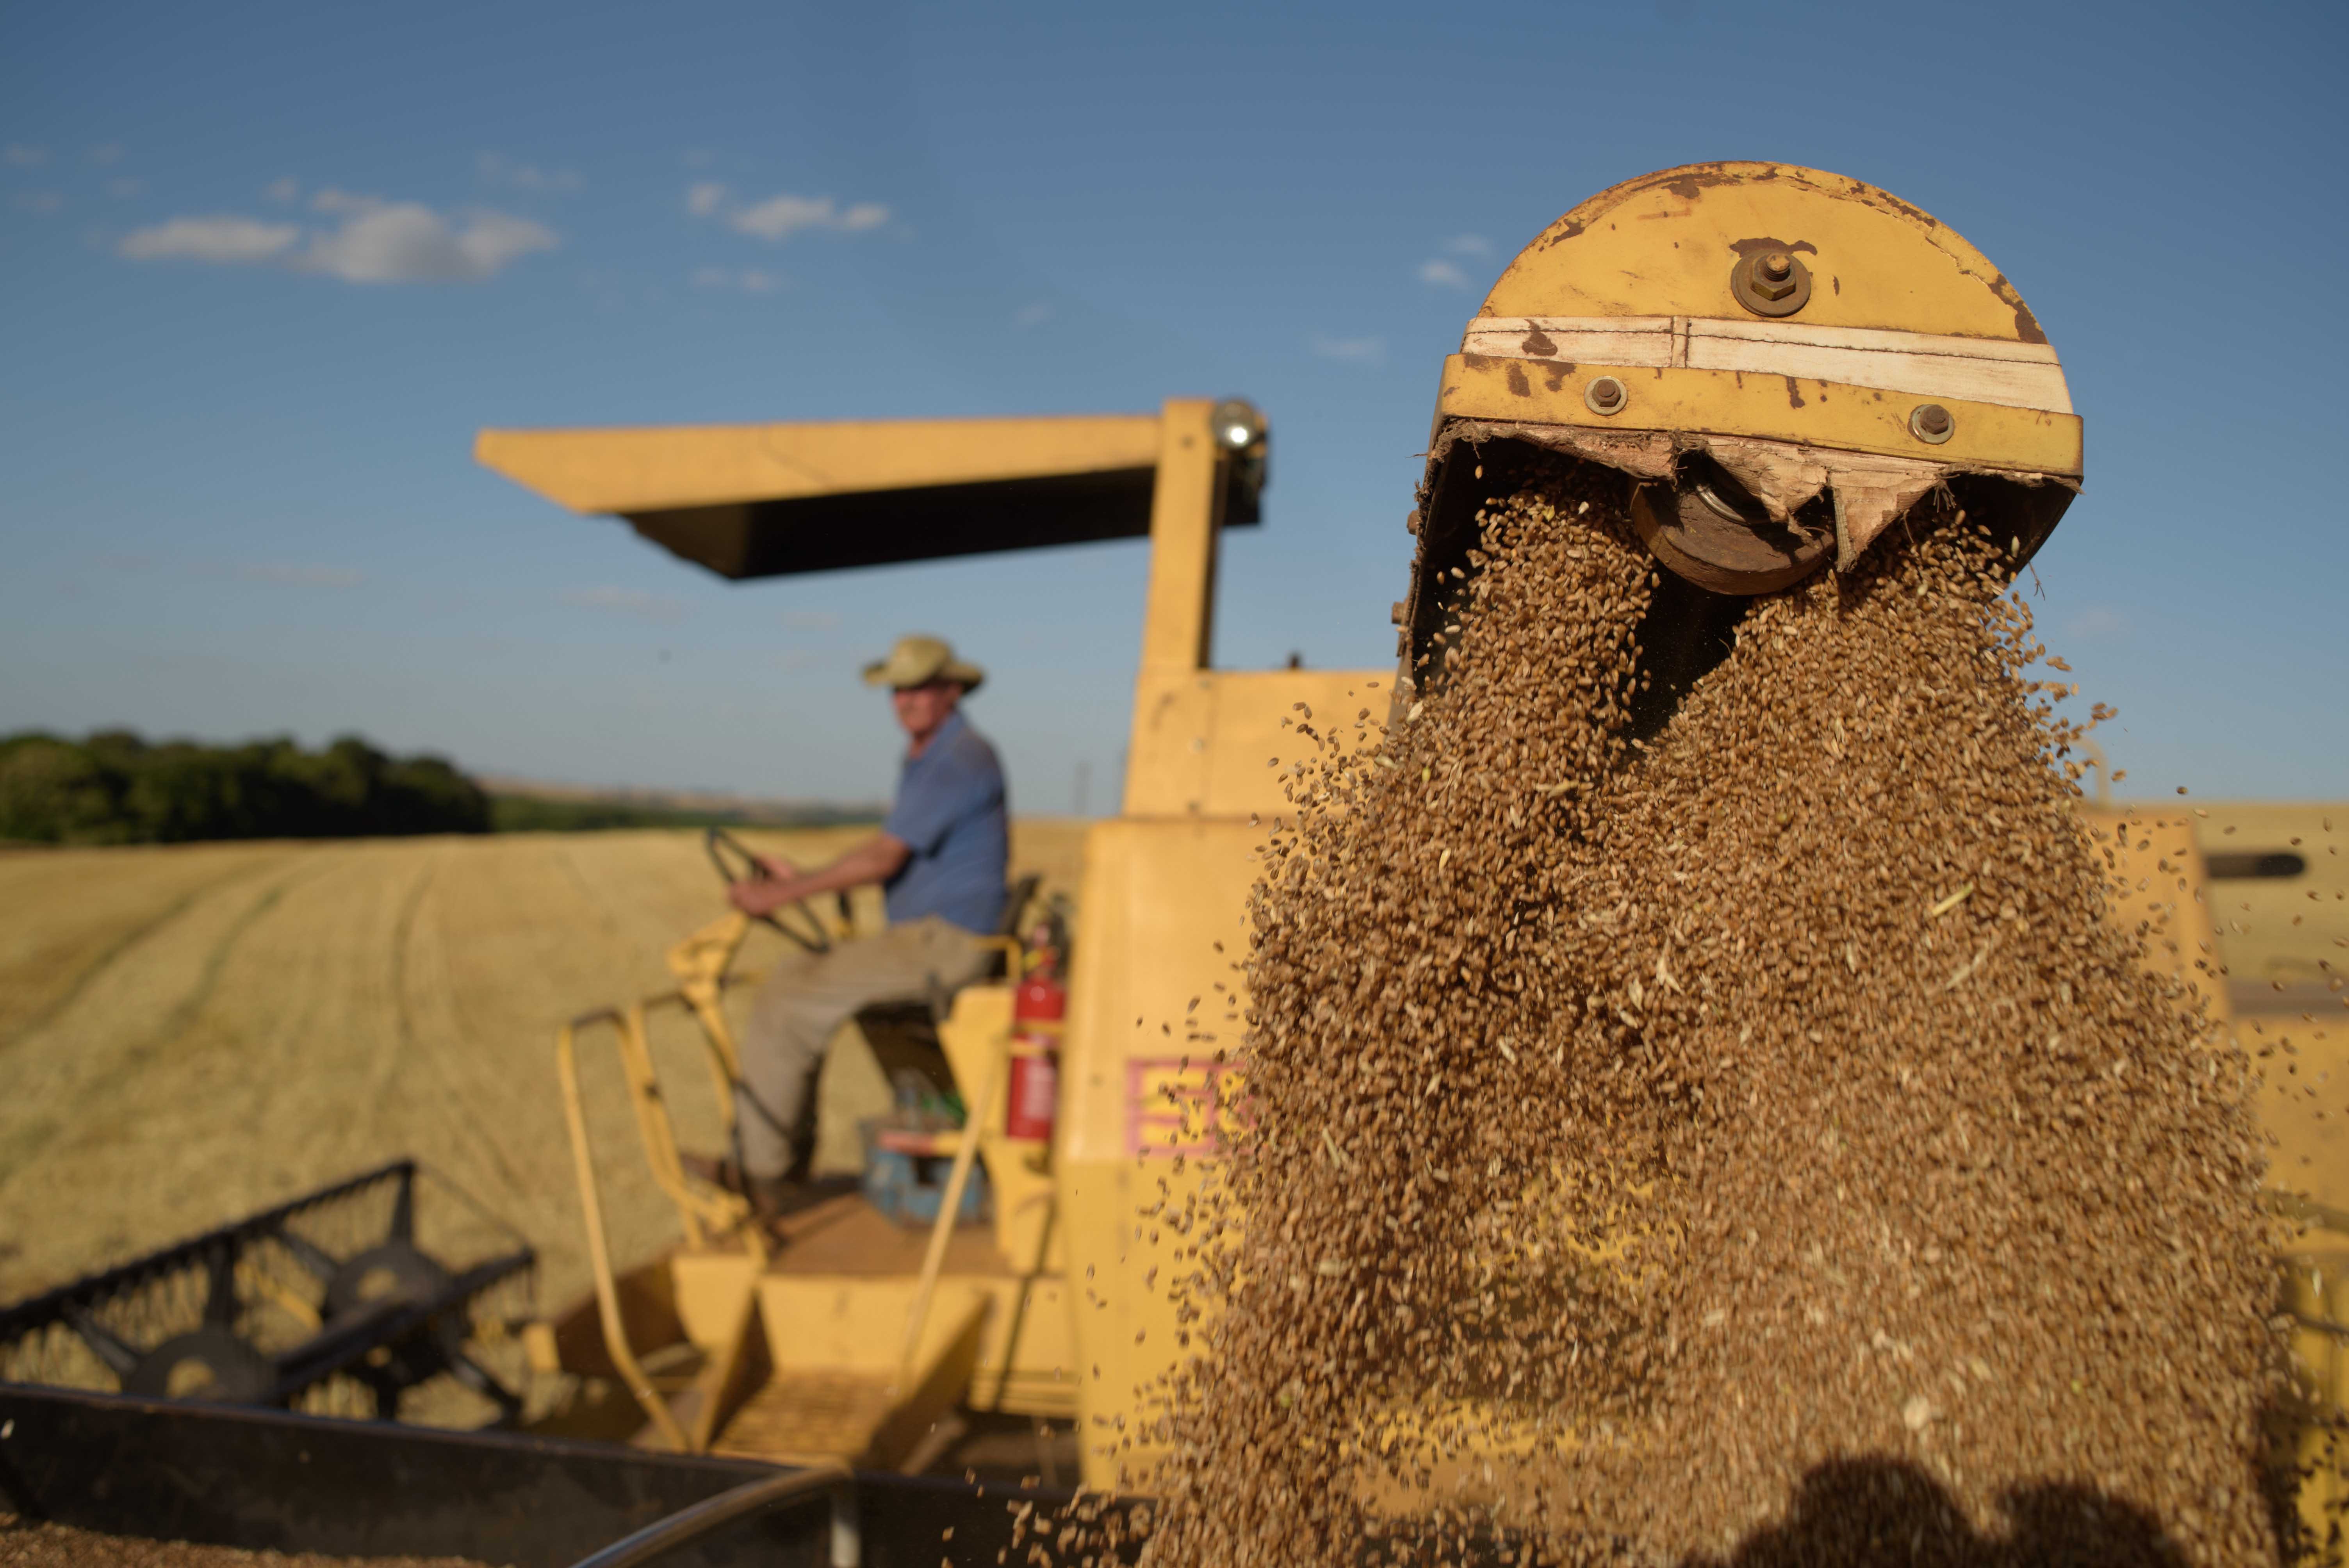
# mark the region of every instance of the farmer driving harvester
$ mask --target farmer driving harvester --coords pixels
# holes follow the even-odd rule
[[[733,883],[729,897],[741,913],[760,917],[802,900],[877,883],[885,889],[886,930],[819,952],[795,949],[779,961],[760,986],[741,1046],[740,1160],[686,1156],[688,1170],[744,1196],[765,1216],[785,1215],[814,1196],[809,1179],[815,1133],[815,1084],[830,1038],[843,1022],[868,1006],[949,993],[982,976],[994,954],[981,939],[999,928],[1004,911],[1009,838],[1005,784],[994,747],[960,713],[960,702],[985,679],[980,667],[958,659],[947,641],[919,634],[899,637],[887,656],[864,667],[866,684],[889,686],[897,720],[909,738],[893,806],[880,830],[818,869],[802,870],[782,857],[759,857],[767,877]]]

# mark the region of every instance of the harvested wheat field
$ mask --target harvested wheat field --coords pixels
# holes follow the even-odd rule
[[[697,832],[651,831],[0,851],[0,1301],[13,1300],[401,1154],[413,1155],[522,1232],[539,1251],[541,1305],[554,1306],[586,1288],[577,1208],[551,1050],[557,1024],[592,1006],[666,987],[662,949],[726,907]],[[639,1259],[673,1238],[676,1220],[644,1172],[612,1054],[596,1037],[583,1056],[606,1185],[607,1217],[619,1257]],[[854,1167],[856,1112],[886,1093],[867,1053],[842,1048],[826,1069],[823,1161]],[[655,1048],[675,1084],[680,1129],[688,1142],[714,1143],[715,1115],[694,1036],[674,1016],[656,1022]],[[1075,889],[1084,823],[1035,819],[1013,826],[1013,875],[1040,872],[1048,891]],[[864,830],[742,833],[756,849],[812,861],[838,851]],[[782,939],[755,928],[740,966],[762,967]],[[877,898],[866,893],[859,921],[878,922]]]

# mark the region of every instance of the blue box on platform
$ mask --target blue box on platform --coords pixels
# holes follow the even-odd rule
[[[936,1223],[952,1170],[954,1150],[960,1138],[959,1130],[926,1132],[867,1123],[862,1191],[877,1210],[900,1224],[926,1227]],[[957,1224],[979,1224],[989,1219],[989,1193],[983,1163],[974,1160],[957,1215]]]

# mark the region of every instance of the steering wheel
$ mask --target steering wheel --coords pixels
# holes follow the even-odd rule
[[[721,878],[730,888],[740,882],[771,881],[771,874],[761,861],[723,828],[713,826],[705,830],[705,849]],[[788,925],[771,913],[756,917],[807,951],[818,954],[828,953],[832,944],[820,918],[804,899],[783,907],[796,913],[801,919]]]

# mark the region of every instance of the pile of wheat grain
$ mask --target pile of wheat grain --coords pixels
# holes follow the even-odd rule
[[[33,1522],[0,1512],[0,1568],[488,1568],[473,1560],[450,1557],[381,1556],[352,1557],[242,1548],[110,1534],[49,1522]]]
[[[1444,634],[1444,674],[1378,746],[1354,753],[1337,741],[1371,715],[1307,715],[1299,732],[1315,750],[1255,897],[1247,1070],[1253,1111],[1197,1231],[1197,1360],[1143,1441],[1173,1456],[1135,1479],[1168,1502],[1147,1560],[1166,1568],[1409,1560],[1500,1551],[1519,1561],[1699,1562],[2271,1561],[2279,1549],[2261,1466],[2259,1416],[2280,1364],[2246,1062],[2139,966],[2136,940],[2100,923],[2106,868],[2077,825],[2060,754],[2075,738],[2026,669],[2042,653],[1988,543],[1956,520],[1752,606],[1732,652],[1645,746],[1626,739],[1638,632],[1658,571],[1626,525],[1619,477],[1560,465],[1487,511]]]

